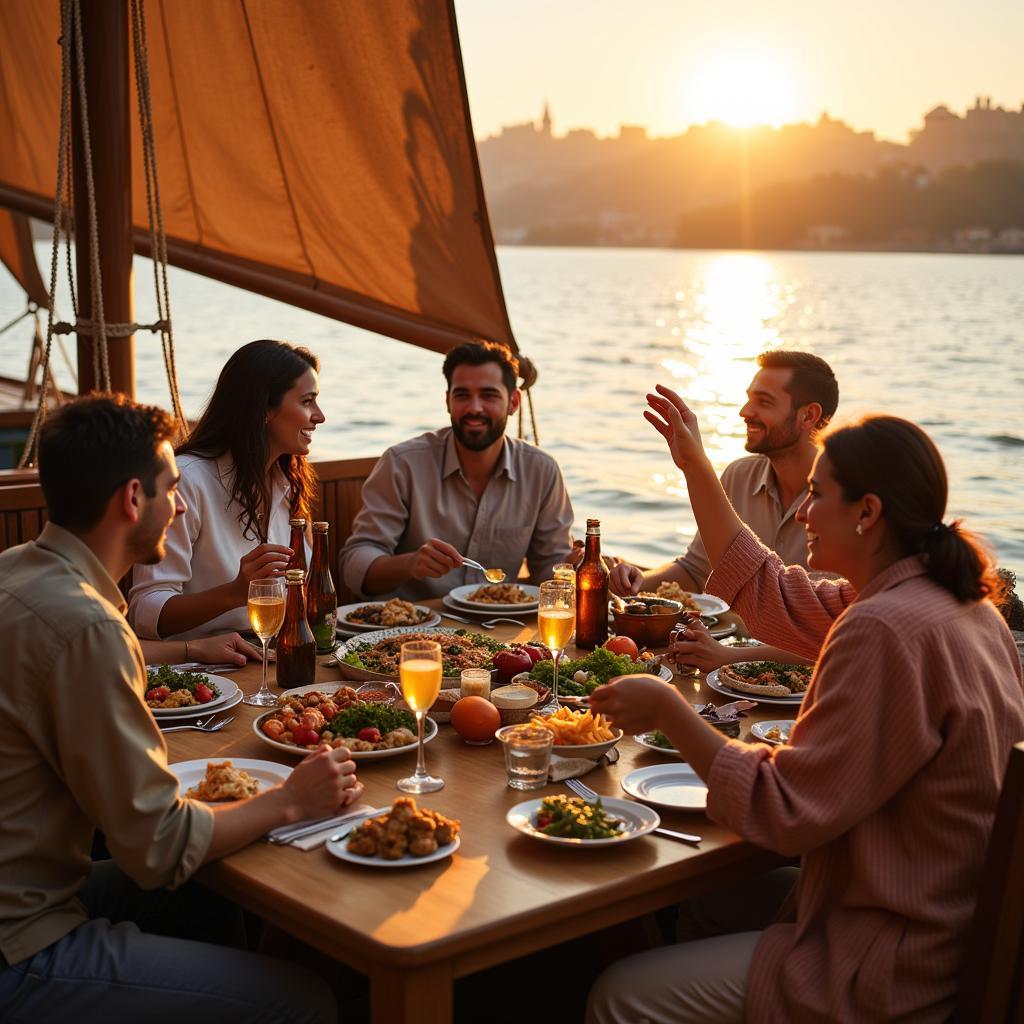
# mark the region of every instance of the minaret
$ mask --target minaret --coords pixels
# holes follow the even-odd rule
[[[543,135],[550,137],[552,132],[552,124],[549,109],[549,105],[547,100],[545,100],[541,130]]]

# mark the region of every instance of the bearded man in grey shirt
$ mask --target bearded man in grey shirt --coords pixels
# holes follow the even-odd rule
[[[363,486],[363,506],[339,557],[340,577],[354,593],[364,596],[389,595],[411,600],[437,598],[463,583],[485,583],[478,572],[463,567],[463,556],[503,570],[514,581],[525,557],[532,583],[550,578],[552,566],[570,557],[573,512],[560,470],[553,457],[527,442],[506,436],[507,418],[519,409],[518,362],[505,346],[483,341],[460,345],[448,352],[442,369],[447,382],[445,399],[452,426],[415,437],[386,450]]]

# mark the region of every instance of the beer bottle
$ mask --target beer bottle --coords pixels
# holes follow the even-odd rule
[[[575,645],[579,648],[591,649],[604,643],[608,636],[609,574],[600,557],[600,523],[598,519],[587,519],[585,556],[576,573],[576,630]]]
[[[328,541],[329,522],[313,522],[313,547],[309,574],[306,585],[307,618],[319,651],[326,652],[333,650],[335,643],[337,596],[330,570],[330,559]]]
[[[315,680],[315,666],[316,644],[306,616],[304,586],[306,573],[300,569],[288,569],[286,573],[286,602],[284,620],[278,635],[276,645],[276,678],[278,686],[285,689],[312,684]]]
[[[305,572],[307,568],[305,548],[305,539],[306,519],[301,517],[289,519],[289,524],[291,528],[291,536],[289,546],[293,552],[286,568],[290,570],[300,569]]]

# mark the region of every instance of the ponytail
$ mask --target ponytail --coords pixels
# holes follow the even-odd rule
[[[962,602],[977,601],[987,597],[999,602],[1005,589],[985,548],[975,535],[963,529],[959,520],[949,525],[943,524],[948,491],[947,477],[942,457],[928,435],[913,423],[894,416],[871,415],[827,431],[820,443],[846,501],[854,502],[870,492],[881,500],[883,518],[906,556],[922,553],[929,576]]]

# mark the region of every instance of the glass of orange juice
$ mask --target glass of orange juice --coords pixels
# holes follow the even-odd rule
[[[440,691],[442,676],[442,657],[440,644],[433,641],[410,641],[401,645],[399,671],[403,696],[416,718],[418,738],[417,766],[413,775],[397,781],[397,788],[405,793],[419,794],[433,792],[444,787],[444,779],[427,774],[425,766],[424,739],[424,716],[436,700]]]
[[[261,707],[275,706],[277,702],[275,695],[270,692],[267,680],[267,647],[269,640],[276,636],[283,623],[285,611],[285,595],[283,581],[279,578],[251,580],[248,591],[247,610],[251,626],[260,640],[262,647],[262,681],[260,690],[244,697],[244,703]]]
[[[552,580],[541,583],[539,596],[538,625],[541,640],[551,650],[553,658],[552,700],[541,710],[541,714],[552,714],[559,709],[558,690],[558,672],[560,659],[574,631],[576,622],[576,591],[574,583],[563,580]]]

